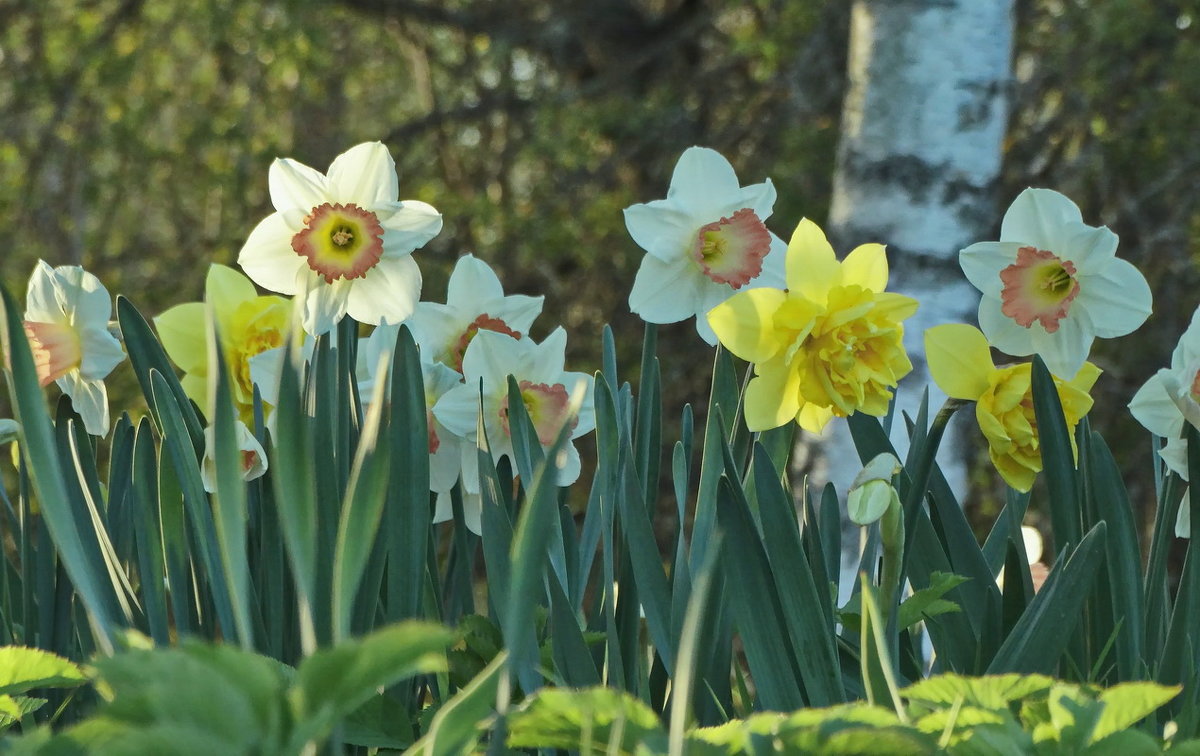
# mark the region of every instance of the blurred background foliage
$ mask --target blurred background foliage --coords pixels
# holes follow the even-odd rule
[[[611,322],[626,366],[635,366],[643,327],[625,299],[642,254],[625,233],[621,208],[664,196],[675,159],[690,144],[710,145],[730,158],[745,184],[771,176],[780,194],[769,227],[786,238],[802,215],[825,221],[842,105],[849,8],[845,0],[600,0],[555,3],[548,0],[245,0],[0,0],[0,229],[7,231],[0,267],[4,285],[20,294],[35,261],[82,264],[150,316],[175,303],[200,299],[209,263],[233,264],[247,232],[270,210],[266,177],[271,159],[286,155],[323,170],[334,156],[357,142],[381,138],[397,159],[402,197],[428,201],[445,214],[445,231],[416,256],[426,277],[425,299],[441,300],[452,261],[469,250],[494,265],[510,292],[546,294],[546,308],[532,335],[541,338],[560,322],[570,331],[569,362],[574,370],[598,367],[600,327]],[[1132,474],[1135,502],[1148,502],[1148,439],[1123,408],[1143,379],[1164,364],[1200,298],[1195,257],[1200,247],[1200,0],[1018,0],[1012,113],[995,219],[1025,185],[1053,187],[1076,199],[1088,222],[1109,224],[1121,237],[1121,253],[1145,271],[1156,293],[1155,315],[1137,335],[1099,344],[1095,359],[1104,369],[1093,417]],[[666,408],[706,394],[711,354],[688,324],[660,328]]]

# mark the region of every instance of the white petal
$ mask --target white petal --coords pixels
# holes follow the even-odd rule
[[[396,258],[383,258],[361,278],[352,280],[345,310],[358,322],[377,325],[383,322],[399,324],[411,316],[420,296],[422,281],[420,270],[410,255]]]
[[[981,300],[978,313],[980,329],[993,347],[1011,356],[1024,356],[1034,354],[1034,349],[1032,329],[1018,325],[1015,321],[1002,313],[1000,299],[985,296]]]
[[[461,454],[459,447],[461,440],[451,435],[449,430],[444,427],[437,429],[440,443],[437,451],[430,455],[430,490],[439,493],[448,492],[458,480],[461,469]]]
[[[762,270],[759,275],[746,284],[745,288],[767,287],[781,289],[786,289],[786,261],[787,243],[772,232],[770,250],[763,260]]]
[[[1163,381],[1163,374],[1167,372],[1164,368],[1147,380],[1130,401],[1128,407],[1134,418],[1152,433],[1163,438],[1177,438],[1182,431],[1184,417],[1166,390]]]
[[[730,286],[709,281],[701,287],[700,303],[697,309],[696,326],[698,334],[707,344],[716,346],[717,341],[716,335],[708,322],[707,313],[736,293]]]
[[[75,412],[79,414],[83,421],[85,429],[89,434],[96,436],[104,436],[108,434],[110,420],[106,388],[102,380],[90,380],[81,376],[78,371],[72,371],[55,381],[61,390],[70,397]]]
[[[90,380],[102,380],[126,357],[121,344],[107,329],[89,328],[80,331],[82,354],[79,370],[83,378]]]
[[[690,147],[682,154],[675,167],[667,197],[678,200],[696,216],[705,217],[713,214],[714,209],[725,203],[727,196],[739,190],[740,186],[732,165],[718,151],[701,147]],[[709,222],[720,219],[713,216]]]
[[[469,311],[483,301],[503,297],[504,293],[501,282],[490,266],[485,262],[476,258],[470,253],[457,260],[448,282],[446,303]]]
[[[743,187],[737,192],[732,200],[731,212],[746,208],[752,209],[761,222],[767,220],[773,212],[773,206],[778,196],[770,178],[763,182]]]
[[[1189,478],[1187,459],[1187,441],[1182,438],[1169,438],[1164,446],[1159,450],[1159,454],[1169,469],[1177,474],[1186,482]]]
[[[1095,325],[1096,335],[1103,338],[1113,338],[1128,334],[1140,327],[1151,314],[1152,306],[1152,294],[1146,280],[1137,268],[1127,261],[1112,257],[1097,275],[1081,276],[1079,281],[1080,291],[1073,307],[1085,307]]]
[[[1047,189],[1027,188],[1014,201],[1007,211],[1002,222],[1000,240],[1034,246],[1057,253],[1065,247],[1069,238],[1064,228],[1067,224],[1082,223],[1082,217],[1078,207],[1069,199],[1060,193]]]
[[[555,483],[559,486],[569,486],[579,478],[581,470],[581,461],[578,451],[572,442],[568,441],[554,461],[556,466],[555,475]]]
[[[370,142],[357,145],[335,159],[328,170],[329,193],[332,200],[342,203],[354,203],[364,208],[383,203],[395,202],[399,197],[397,176],[394,162],[386,147],[381,142]]]
[[[452,499],[449,492],[438,492],[436,499],[435,511],[432,522],[435,524],[451,520],[453,516],[453,508]]]
[[[470,342],[463,357],[463,373],[466,384],[475,386],[481,377],[484,381],[484,394],[502,394],[505,390],[505,379],[509,374],[520,376],[526,372],[523,368],[535,355],[535,346],[531,341],[515,339],[505,334],[481,329]]]
[[[543,308],[544,296],[509,295],[499,300],[492,300],[486,304],[486,314],[502,320],[512,329],[523,335],[527,335],[533,322],[541,312]]]
[[[695,315],[698,310],[701,285],[708,281],[695,267],[690,259],[682,258],[670,263],[665,263],[655,257],[647,255],[642,261],[629,296],[630,309],[644,320],[653,323],[672,323],[684,320]]]
[[[438,399],[432,410],[435,419],[452,433],[465,439],[473,440],[476,434],[479,409],[479,389],[477,381],[458,386],[448,391]],[[469,444],[471,455],[475,453],[474,444]],[[464,460],[468,453],[463,451]]]
[[[1011,242],[978,242],[967,247],[960,251],[959,256],[960,265],[968,281],[986,297],[1000,298],[1003,287],[1003,282],[1000,277],[1000,272],[1005,268],[1015,263],[1020,244]]]
[[[1086,311],[1080,309],[1059,320],[1059,329],[1053,333],[1048,333],[1036,322],[1031,328],[1034,349],[1037,354],[1041,355],[1051,373],[1067,381],[1076,374],[1088,357],[1095,337],[1095,331]]]
[[[271,201],[277,211],[298,210],[307,213],[328,200],[328,182],[325,176],[311,167],[290,159],[275,159],[270,168],[268,179]]]
[[[60,304],[57,293],[58,283],[53,268],[42,260],[38,261],[28,283],[26,301],[25,320],[37,322],[55,323],[62,322],[66,317]]]
[[[448,359],[450,350],[454,347],[470,321],[456,308],[437,303],[425,302],[418,302],[412,315],[406,322],[422,352],[422,358],[431,361]]]
[[[77,327],[106,329],[112,313],[112,302],[110,294],[97,277],[78,266],[64,266],[57,269],[62,285],[61,290],[67,301],[67,310],[74,313],[74,320]]]
[[[239,253],[238,263],[246,274],[256,283],[266,289],[286,295],[295,295],[300,291],[297,287],[297,272],[308,267],[305,259],[293,250],[291,242],[297,230],[289,226],[282,213],[273,213],[258,224],[253,230]]]
[[[573,396],[580,382],[584,385],[584,398],[577,417],[577,421],[571,435],[572,440],[590,432],[595,429],[594,388],[594,377],[585,373],[575,372],[564,372],[558,382],[565,386],[569,396]]]
[[[677,260],[688,255],[699,229],[706,222],[698,220],[689,208],[682,207],[674,200],[658,200],[647,203],[636,204],[624,209],[623,213],[627,229],[636,244],[649,254],[664,262]]]
[[[1176,537],[1183,538],[1190,538],[1190,486],[1184,493],[1178,511],[1174,530]]]
[[[327,284],[314,273],[307,272],[310,279],[304,301],[303,329],[312,336],[319,336],[333,329],[346,314],[348,298],[351,290],[350,281],[338,280],[331,284]],[[306,275],[306,271],[301,271],[300,276]]]
[[[392,212],[376,209],[376,214],[385,230],[383,240],[385,256],[407,254],[420,247],[436,236],[442,230],[443,222],[441,214],[433,207],[425,203],[414,200],[408,200],[385,207]]]
[[[1065,230],[1069,235],[1066,245],[1061,251],[1055,252],[1063,258],[1073,262],[1079,274],[1086,274],[1093,270],[1110,264],[1114,257],[1118,242],[1118,236],[1106,227],[1095,228],[1081,223],[1066,225]]]
[[[556,328],[541,342],[529,350],[530,358],[523,367],[521,373],[513,372],[520,379],[528,379],[536,382],[557,383],[564,371],[567,333],[561,326]]]
[[[481,535],[482,498],[480,494],[472,494],[464,492],[463,497],[463,509],[464,523],[470,531],[476,535]]]
[[[270,405],[278,404],[280,380],[284,366],[284,347],[276,347],[259,353],[250,357],[249,366],[252,383],[258,386],[263,402]]]

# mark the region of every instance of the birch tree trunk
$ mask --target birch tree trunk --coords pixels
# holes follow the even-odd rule
[[[851,21],[847,89],[828,232],[841,256],[862,242],[885,242],[892,273],[889,288],[919,299],[919,313],[906,322],[905,343],[915,369],[899,388],[898,407],[914,416],[924,387],[930,385],[930,414],[935,414],[945,397],[930,383],[924,357],[924,329],[943,322],[975,322],[979,295],[963,277],[956,261],[959,249],[985,237],[1000,223],[993,193],[1001,165],[1001,148],[1007,122],[1013,35],[1013,0],[854,0]],[[824,450],[826,472],[842,495],[860,467],[844,423],[836,423]],[[966,471],[960,429],[970,425],[956,422],[951,424],[939,461],[957,495],[965,494]],[[899,414],[891,432],[898,449],[908,449]]]

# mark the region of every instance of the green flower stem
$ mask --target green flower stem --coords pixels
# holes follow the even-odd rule
[[[889,506],[879,521],[883,554],[882,569],[880,579],[880,607],[883,614],[883,625],[888,628],[893,615],[896,611],[896,601],[902,577],[903,553],[905,530],[903,511],[894,499],[893,504]]]

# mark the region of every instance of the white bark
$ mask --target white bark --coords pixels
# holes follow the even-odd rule
[[[1011,76],[1013,0],[856,0],[852,9],[848,85],[829,223],[830,238],[841,255],[863,242],[885,242],[892,271],[889,288],[919,299],[919,313],[906,322],[905,342],[915,370],[900,385],[898,406],[914,416],[924,386],[931,385],[930,413],[934,415],[945,397],[930,383],[923,354],[924,329],[943,322],[975,322],[979,296],[962,275],[957,263],[957,251],[999,226],[993,189],[1001,167],[1001,148],[1007,122],[1007,97]],[[842,495],[860,466],[843,422],[837,422],[824,450],[827,474]],[[965,493],[966,471],[958,430],[973,426],[955,422],[945,440],[939,462],[960,498]],[[892,435],[902,453],[908,447],[899,414]]]

